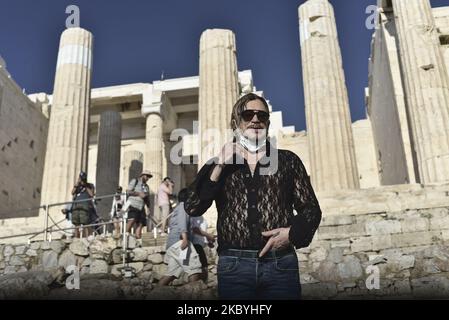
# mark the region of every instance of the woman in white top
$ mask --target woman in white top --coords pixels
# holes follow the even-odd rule
[[[124,208],[123,208],[125,204],[126,198],[124,194],[122,194],[122,187],[118,187],[115,195],[113,199],[112,207],[110,212],[111,218],[114,222],[114,237],[118,238],[119,236],[120,238],[121,230],[121,225],[120,220],[123,218]]]

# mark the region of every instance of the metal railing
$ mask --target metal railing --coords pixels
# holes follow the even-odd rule
[[[45,211],[44,224],[43,230],[39,231],[0,237],[0,240],[20,237],[31,236],[28,240],[28,242],[43,233],[43,241],[51,241],[51,234],[57,231],[52,229],[54,227],[63,232],[71,230],[80,229],[91,227],[104,226],[116,223],[121,223],[124,219],[126,222],[127,218],[111,220],[105,222],[62,228],[58,225],[67,219],[65,218],[57,222],[54,221],[49,212],[52,207],[62,206],[65,205],[79,203],[100,200],[114,197],[118,195],[122,196],[127,194],[123,193],[119,194],[115,193],[109,195],[97,196],[87,199],[68,201],[42,205],[37,207],[16,210],[12,213],[17,213],[42,209]],[[154,223],[153,232],[154,238],[158,237],[157,229],[163,224],[163,221],[157,222],[152,215],[148,215],[148,218]],[[172,216],[174,212],[171,212],[165,219],[166,221]],[[122,233],[126,233],[126,224],[124,224]],[[53,224],[49,227],[49,220],[51,220]],[[127,212],[125,212],[125,216],[127,216]],[[105,229],[103,233],[107,233]]]

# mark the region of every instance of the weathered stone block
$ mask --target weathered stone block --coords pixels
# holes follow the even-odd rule
[[[443,240],[448,241],[449,239],[449,230],[442,230],[441,232],[442,238]]]
[[[435,242],[435,240],[440,238],[441,234],[438,232],[430,232],[424,231],[426,232],[415,232],[411,233],[395,234],[391,236],[392,244],[396,247],[407,247],[414,246],[431,244]]]
[[[53,251],[47,250],[48,251],[44,251],[41,258],[41,263],[40,263],[44,268],[45,269],[56,267],[57,267],[58,255],[57,253]]]
[[[372,250],[372,241],[371,237],[361,237],[359,238],[353,238],[351,239],[352,243],[351,244],[351,248],[352,252],[357,253],[355,252],[370,251]]]
[[[90,273],[108,273],[108,267],[107,263],[103,260],[92,260],[90,264]]]
[[[300,262],[304,262],[308,261],[308,255],[302,253],[298,253],[297,255],[298,257],[298,261]]]
[[[163,258],[161,254],[157,253],[147,256],[149,257],[146,259],[154,265],[161,264],[163,262]]]
[[[46,241],[42,242],[40,247],[41,247],[42,250],[51,250],[50,242],[49,241]]]
[[[77,260],[75,255],[69,250],[65,250],[60,256],[58,262],[58,266],[65,267],[63,268],[67,269],[67,267],[72,265],[76,265]]]
[[[8,245],[4,247],[3,252],[3,256],[5,257],[9,257],[13,255],[15,251],[13,247]]]
[[[372,249],[375,251],[377,251],[392,248],[393,246],[391,235],[385,235],[381,236],[373,236],[371,237],[372,241]]]
[[[331,244],[331,248],[335,248],[339,247],[344,248],[349,248],[351,245],[350,240],[348,239],[344,240],[340,240],[332,241]]]
[[[129,263],[129,266],[135,269],[135,272],[138,273],[142,271],[144,266],[144,263],[142,262],[131,262],[133,263]]]
[[[385,235],[389,234],[400,233],[401,231],[401,224],[399,221],[395,220],[382,220],[378,221],[371,221],[366,223],[366,233],[370,235]]]
[[[26,248],[24,247],[26,246],[18,246],[16,247],[15,248],[15,253],[16,255],[20,255],[24,254]]]
[[[14,266],[23,266],[24,264],[24,260],[20,257],[15,255],[10,258],[9,265]]]
[[[358,279],[359,278],[363,275],[363,273],[359,259],[353,256],[345,256],[343,260],[343,262],[338,264],[338,272],[339,276],[343,281],[347,282]]]
[[[319,281],[309,274],[300,274],[300,283],[302,284],[319,283]]]
[[[429,220],[425,218],[409,218],[402,221],[401,222],[402,230],[404,233],[407,232],[412,232],[425,231],[429,229]]]
[[[343,253],[344,249],[340,247],[338,247],[330,250],[328,255],[326,259],[327,260],[334,263],[339,263],[343,261]]]
[[[309,256],[309,260],[310,259],[313,261],[322,261],[326,259],[327,254],[327,250],[323,248],[317,248],[316,250],[315,248]]]
[[[8,274],[16,273],[16,267],[14,266],[7,266],[4,268],[4,272],[3,272],[5,275]]]
[[[37,250],[40,248],[41,244],[40,242],[32,242],[30,245],[30,249]]]
[[[61,241],[53,241],[51,242],[50,243],[50,248],[58,254],[62,252],[62,251],[65,247],[65,243]]]
[[[352,237],[361,236],[365,234],[364,224],[350,224],[352,225],[332,226],[323,226],[318,229],[318,240],[335,239],[342,239]]]
[[[132,252],[133,256],[132,260],[135,261],[147,261],[147,257],[148,257],[147,251],[141,248],[135,248]]]
[[[26,255],[32,257],[36,256],[38,255],[36,250],[30,249],[29,248],[26,252]]]
[[[69,248],[72,253],[76,255],[87,257],[89,255],[89,251],[88,246],[89,244],[86,239],[74,239],[74,241],[70,244]]]
[[[159,280],[166,274],[167,270],[167,265],[163,264],[156,264],[158,265],[153,265],[153,273],[154,279]]]
[[[446,216],[437,218],[435,217],[430,219],[430,229],[433,230],[449,229],[449,215]]]
[[[348,215],[331,215],[323,217],[323,218],[320,224],[320,226],[331,226],[348,225],[352,224],[356,221],[355,220],[354,216]]]

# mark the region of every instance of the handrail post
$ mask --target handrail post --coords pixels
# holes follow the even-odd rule
[[[48,224],[49,206],[47,203],[45,206],[45,214],[44,229],[45,227],[44,236],[44,241],[47,242],[48,228]]]
[[[126,229],[127,221],[127,212],[125,212],[125,214],[123,216],[123,233],[122,231],[123,238],[122,249],[123,255],[122,253],[123,264],[123,268],[125,268],[126,264],[127,246],[127,237],[128,237]]]

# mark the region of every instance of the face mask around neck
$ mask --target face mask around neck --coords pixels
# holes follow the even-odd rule
[[[255,153],[262,149],[262,148],[266,146],[266,136],[261,140],[256,140],[256,141],[248,139],[249,138],[245,137],[240,129],[236,129],[234,132],[235,137],[236,135],[237,142],[238,142],[247,150],[252,153]]]

